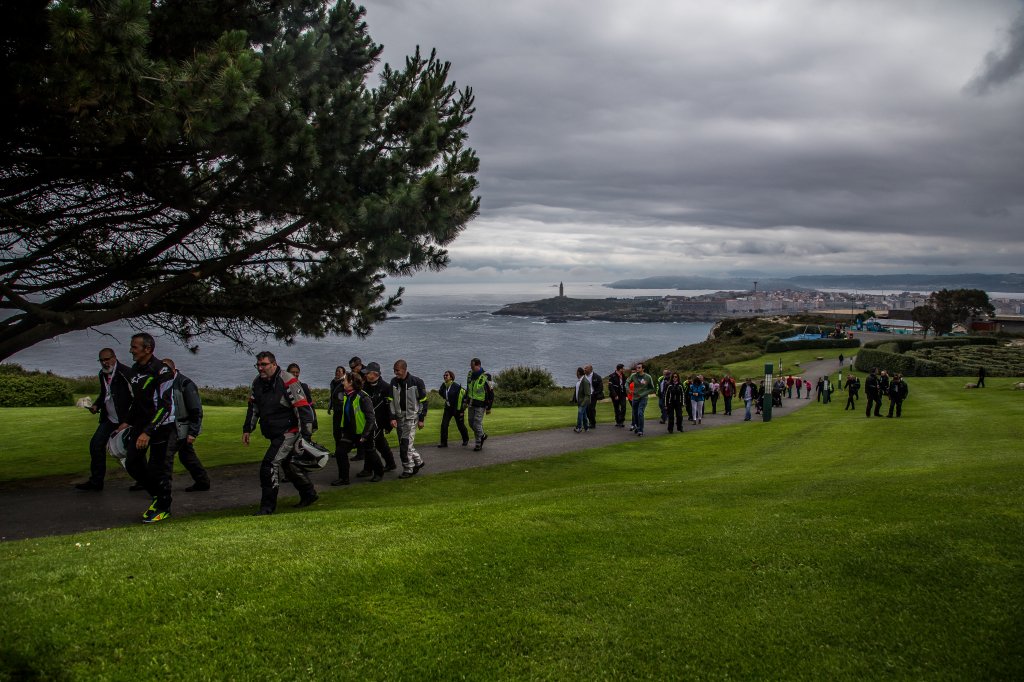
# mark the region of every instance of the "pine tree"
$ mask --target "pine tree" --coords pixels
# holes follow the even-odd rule
[[[124,319],[169,331],[186,343],[219,333],[241,343],[267,333],[286,340],[296,335],[366,334],[400,303],[400,294],[384,296],[383,277],[447,266],[446,247],[478,212],[475,152],[466,146],[466,128],[474,113],[472,91],[449,82],[449,64],[416,51],[400,69],[378,64],[381,48],[370,39],[362,10],[350,2],[249,0],[152,3],[142,0],[13,2],[3,4],[3,90],[10,117],[0,136],[0,316],[0,358],[62,333]],[[367,85],[377,68],[379,83]]]

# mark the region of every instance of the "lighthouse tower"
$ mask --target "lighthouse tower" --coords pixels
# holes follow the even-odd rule
[[[559,288],[559,296],[560,298],[564,298],[564,283],[560,281]]]

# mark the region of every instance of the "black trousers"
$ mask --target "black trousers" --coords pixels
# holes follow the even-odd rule
[[[98,486],[102,486],[105,478],[107,453],[106,448],[107,443],[117,426],[107,419],[103,419],[99,424],[89,443],[90,459],[90,473],[89,482]]]
[[[615,422],[618,426],[624,424],[627,404],[627,399],[623,396],[618,398],[612,397],[612,402],[615,418]]]
[[[681,432],[683,431],[682,408],[682,404],[666,404],[666,410],[668,418],[668,430],[671,434],[675,429]]]
[[[717,414],[717,406],[719,395],[713,393],[710,397],[712,408],[712,414]]]
[[[731,415],[732,411],[732,395],[728,396],[723,396],[724,400],[724,415]]]
[[[890,400],[888,412],[888,417],[892,417],[894,414],[895,409],[895,417],[901,417],[902,400]]]
[[[881,399],[869,393],[867,395],[866,416],[870,417],[872,414],[873,406],[875,416],[880,416]]]
[[[586,414],[588,422],[589,427],[592,428],[596,426],[596,400],[592,399],[591,400],[586,408]]]
[[[174,454],[177,448],[177,432],[174,423],[159,428],[152,434],[148,447],[140,450],[136,446],[137,434],[141,434],[143,429],[133,429],[125,463],[126,469],[133,479],[144,486],[149,494],[156,499],[156,508],[161,511],[169,511],[172,501],[172,483]]]
[[[210,485],[210,479],[208,473],[203,466],[195,450],[194,445],[186,439],[178,439],[177,455],[181,463],[188,472],[195,483],[202,485]]]
[[[363,456],[364,470],[372,471],[376,475],[383,476],[383,464],[378,456],[372,439],[367,438],[360,444],[354,435],[336,434],[335,439],[336,446],[335,453],[340,481],[349,481],[350,475],[350,461],[348,455],[354,448]]]
[[[846,405],[844,409],[856,409],[855,402],[855,394],[848,394],[848,399]]]
[[[396,468],[394,455],[385,432],[382,428],[376,428],[370,444],[372,445],[375,452],[379,454],[385,464],[390,470]],[[364,457],[363,466],[363,471],[372,471],[371,463]]]
[[[464,411],[460,413],[445,405],[443,413],[440,430],[440,444],[447,444],[449,427],[450,422],[454,418],[456,426],[464,444],[468,443],[468,432],[465,423]]]

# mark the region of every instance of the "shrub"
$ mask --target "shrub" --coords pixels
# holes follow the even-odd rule
[[[37,407],[68,406],[73,404],[73,397],[66,381],[54,375],[5,373],[6,375],[0,383],[0,407]]]
[[[860,348],[860,341],[857,339],[834,339],[822,338],[824,339],[802,340],[784,342],[777,339],[770,340],[765,347],[765,353],[769,354],[774,353],[797,350],[812,349],[851,348]]]
[[[525,366],[515,366],[501,370],[494,378],[500,393],[517,393],[536,389],[549,390],[556,388],[555,382],[551,373],[547,369]]]

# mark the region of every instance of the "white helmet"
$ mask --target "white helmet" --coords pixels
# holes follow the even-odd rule
[[[311,440],[300,437],[296,443],[295,448],[295,453],[290,462],[295,466],[303,470],[312,471],[324,468],[327,464],[331,454],[329,450],[323,446],[318,444]]]
[[[112,434],[107,443],[107,451],[110,456],[118,460],[122,467],[126,468],[126,460],[131,434],[131,428],[126,429]]]

